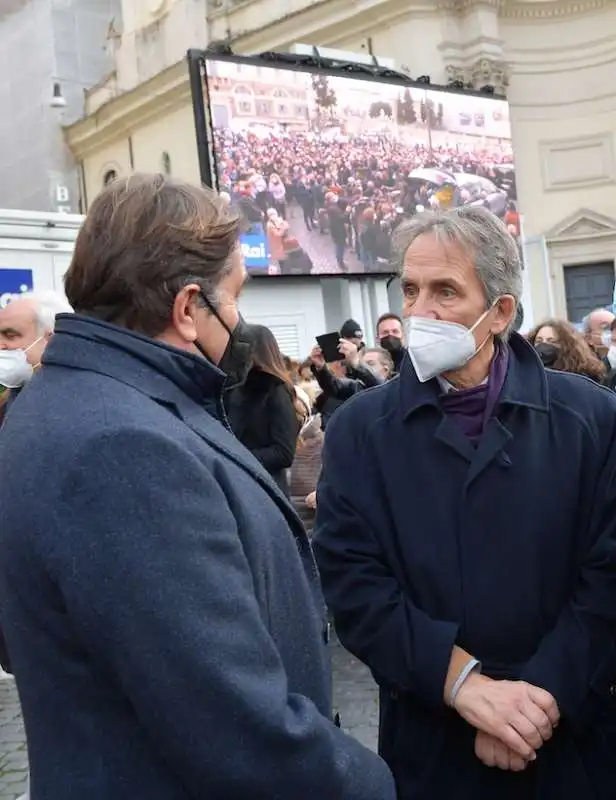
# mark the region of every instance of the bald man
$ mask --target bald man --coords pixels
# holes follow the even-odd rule
[[[0,423],[4,414],[21,389],[29,380],[40,363],[44,349],[53,332],[56,314],[64,312],[71,313],[72,309],[63,295],[52,291],[23,294],[13,300],[4,308],[0,310],[0,385],[9,390],[4,396],[0,409]]]
[[[585,320],[584,327],[584,335],[586,340],[597,356],[605,365],[609,371],[610,366],[607,360],[607,355],[612,336],[611,331],[611,326],[616,317],[612,312],[604,308],[597,308],[590,312]]]

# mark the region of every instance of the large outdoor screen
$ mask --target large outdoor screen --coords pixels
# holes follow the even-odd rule
[[[408,217],[428,209],[469,204],[485,206],[504,220],[514,235],[520,235],[508,105],[504,100],[447,91],[405,87],[373,80],[282,68],[243,60],[210,59],[205,62],[218,189],[241,207],[250,228],[241,241],[247,268],[254,275],[350,275],[385,274],[393,272],[391,245],[393,231]]]

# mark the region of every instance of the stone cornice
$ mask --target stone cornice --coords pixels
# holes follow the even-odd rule
[[[309,39],[317,33],[322,46],[332,46],[339,39],[360,33],[369,36],[374,29],[375,19],[380,24],[389,23],[402,16],[411,17],[422,15],[434,16],[437,12],[435,4],[427,0],[320,0],[313,2],[295,2],[289,4],[289,13],[281,17],[268,19],[266,0],[246,0],[230,7],[226,12],[222,9],[211,10],[208,17],[212,39],[225,38],[229,31],[235,52],[253,52],[286,48],[299,39]],[[253,18],[251,11],[258,2],[262,5],[264,22],[260,27],[249,27],[247,22]]]
[[[547,19],[577,15],[602,9],[614,4],[614,0],[438,0],[436,8],[441,11],[451,12],[458,15],[464,15],[479,7],[489,7],[497,9],[500,17],[508,18]]]
[[[102,105],[96,111],[64,129],[65,140],[75,157],[79,160],[91,153],[101,149],[105,144],[130,135],[135,129],[190,102],[190,88],[186,63],[182,60],[140,85],[111,99]]]
[[[437,5],[437,9],[453,12],[459,14],[464,14],[477,7],[488,7],[500,9],[504,6],[505,0],[438,0]]]
[[[507,18],[536,19],[548,19],[575,16],[599,10],[614,5],[613,0],[556,0],[552,2],[506,2],[500,11],[500,16]]]
[[[616,0],[438,0],[434,2],[427,0],[338,0],[296,0],[289,3],[289,11],[285,16],[269,19],[267,0],[242,0],[224,8],[211,8],[208,17],[212,38],[225,38],[229,35],[237,52],[254,52],[287,47],[298,38],[298,30],[305,39],[317,35],[322,45],[334,45],[351,35],[369,35],[377,19],[379,24],[394,22],[400,16],[414,17],[443,15],[463,16],[478,8],[493,8],[499,17],[526,20],[548,20],[580,15],[616,6]],[[253,25],[255,5],[263,10],[263,24],[257,27]]]

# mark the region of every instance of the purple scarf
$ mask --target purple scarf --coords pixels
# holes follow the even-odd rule
[[[486,424],[492,414],[503,386],[507,371],[508,359],[509,354],[507,346],[497,345],[497,350],[491,364],[487,382],[469,389],[453,390],[441,395],[440,400],[443,411],[460,426],[465,435],[476,445],[481,437]]]

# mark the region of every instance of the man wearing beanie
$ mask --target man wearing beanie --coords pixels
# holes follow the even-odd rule
[[[360,325],[354,319],[348,319],[343,324],[340,331],[340,337],[352,342],[360,351],[366,344],[363,341],[363,333]]]

